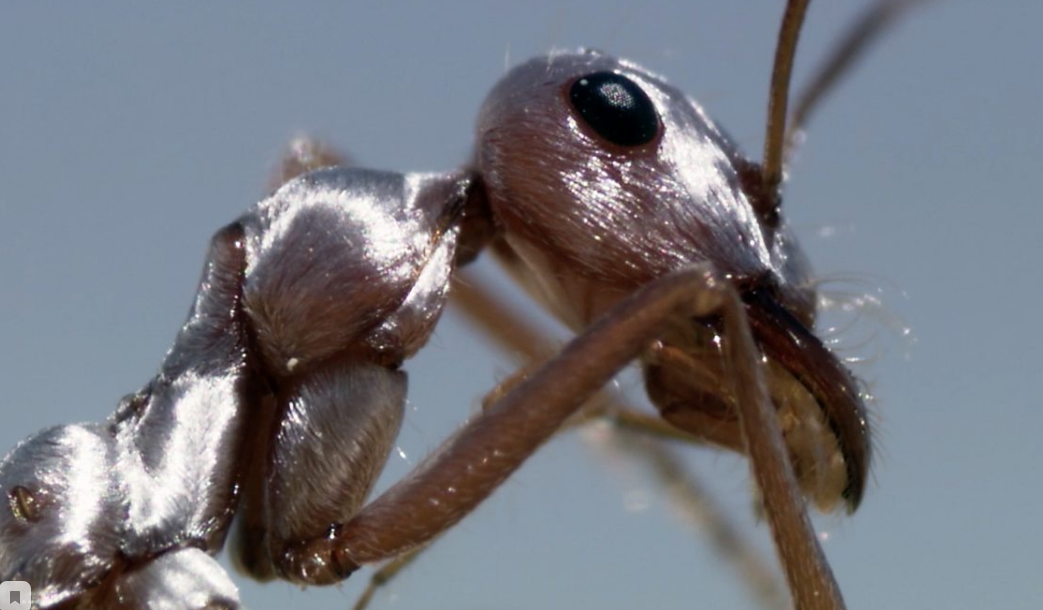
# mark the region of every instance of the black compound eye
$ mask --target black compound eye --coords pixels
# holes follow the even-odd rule
[[[579,78],[572,85],[569,92],[570,101],[583,119],[602,137],[612,143],[623,146],[637,146],[653,141],[658,131],[659,119],[652,101],[636,83],[622,75],[611,72],[595,72]]]

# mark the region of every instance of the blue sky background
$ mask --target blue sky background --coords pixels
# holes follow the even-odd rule
[[[386,3],[381,9],[326,3],[216,3],[177,8],[126,3],[5,4],[0,13],[0,452],[45,425],[106,418],[122,395],[151,377],[188,309],[209,235],[263,195],[266,175],[288,137],[303,129],[327,137],[368,167],[402,170],[453,169],[468,158],[476,109],[505,67],[554,47],[593,46],[639,61],[701,100],[755,158],[759,155],[767,82],[781,2]],[[878,458],[863,508],[852,518],[819,518],[830,560],[852,608],[1043,608],[1041,363],[1040,172],[1043,155],[1042,4],[1028,0],[994,3],[952,0],[916,12],[876,50],[814,120],[806,146],[792,167],[785,205],[818,271],[841,287],[884,299],[884,314],[866,317],[840,338],[846,356],[870,359],[856,368],[877,394]],[[674,517],[651,477],[624,461],[610,461],[582,434],[558,438],[376,600],[372,608],[440,609],[751,607],[744,586],[699,535]],[[384,482],[397,478],[469,414],[484,391],[513,367],[450,312],[424,354],[410,364],[411,404],[399,446],[406,457],[392,456]],[[768,554],[767,532],[752,519],[746,461],[699,448],[685,458]],[[237,578],[249,608],[348,608],[365,582],[361,573],[340,587],[303,591],[279,583],[260,587]],[[798,61],[798,82],[856,10],[855,2],[814,3]]]

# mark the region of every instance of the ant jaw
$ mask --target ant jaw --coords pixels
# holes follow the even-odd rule
[[[795,461],[795,469],[803,487],[806,481],[802,476],[802,469],[811,477],[807,481],[837,479],[828,472],[842,465],[844,476],[840,478],[842,484],[815,488],[827,493],[815,493],[810,496],[820,508],[829,509],[843,498],[849,512],[854,512],[861,502],[868,473],[871,449],[869,423],[858,382],[841,362],[810,329],[774,298],[769,291],[755,289],[744,294],[750,328],[769,365],[769,381],[772,385],[772,396],[782,408],[789,407],[791,412],[801,424],[802,434],[791,437],[784,423],[783,430],[791,449],[802,444],[798,439],[817,427],[821,429],[819,436],[835,441],[835,449],[821,454],[827,459],[821,463],[802,464],[800,460]],[[776,387],[774,381],[792,379]]]
[[[870,457],[870,434],[865,407],[856,380],[814,334],[767,291],[754,289],[743,294],[752,335],[762,351],[765,377],[797,480],[805,496],[822,512],[833,511],[842,501],[849,513],[856,510],[863,495]],[[665,420],[705,442],[745,454],[746,449],[736,410],[736,398],[730,384],[732,377],[723,362],[721,347],[728,337],[722,335],[715,320],[701,320],[672,329],[644,355],[643,368],[649,396]]]

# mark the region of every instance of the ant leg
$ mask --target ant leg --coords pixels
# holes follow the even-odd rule
[[[601,454],[609,467],[622,459],[637,463],[653,475],[668,505],[683,525],[708,538],[711,546],[719,557],[727,561],[745,585],[744,591],[758,607],[771,610],[783,610],[790,607],[786,590],[771,562],[754,546],[741,529],[733,524],[723,507],[715,500],[713,495],[689,469],[675,449],[640,430],[617,425],[610,420],[594,422],[584,430],[584,439]]]
[[[273,169],[269,177],[268,186],[271,190],[275,190],[290,180],[310,171],[327,167],[354,165],[349,158],[321,140],[308,135],[301,134],[291,139],[277,164]]]
[[[516,307],[502,299],[477,275],[463,270],[456,275],[449,300],[463,310],[467,318],[506,352],[525,362],[537,362],[551,356],[555,351],[555,341],[547,336]],[[642,412],[630,405],[617,393],[603,390],[596,401],[592,401],[574,421],[578,423],[597,418],[603,418],[625,427],[661,437],[693,443],[714,445],[742,453],[742,441],[712,425],[690,426],[683,429],[664,421],[661,416]],[[485,400],[493,396],[492,392]]]
[[[698,479],[684,467],[675,452],[659,441],[663,439],[702,444],[712,441],[675,427],[657,414],[643,413],[630,405],[616,392],[603,389],[576,415],[565,424],[574,426],[608,424],[587,437],[593,446],[607,454],[607,458],[622,458],[643,463],[656,477],[667,498],[683,521],[699,533],[706,533],[721,556],[727,559],[749,586],[760,606],[766,608],[786,608],[785,592],[775,573],[755,547],[730,520]],[[551,353],[554,341],[518,309],[501,297],[479,275],[465,271],[457,273],[450,298],[476,326],[503,349],[519,360],[534,361]],[[498,397],[515,385],[514,375],[487,396],[484,402]]]
[[[559,433],[575,427],[610,424],[592,437],[591,445],[613,458],[623,457],[646,465],[666,492],[666,498],[684,524],[699,533],[707,533],[715,550],[734,567],[745,582],[759,607],[769,610],[783,610],[789,607],[785,591],[774,571],[740,529],[731,523],[723,508],[713,501],[712,495],[681,462],[677,455],[657,440],[665,438],[691,443],[696,441],[696,437],[671,425],[657,416],[647,415],[628,408],[616,411],[623,403],[611,392],[602,389],[576,416],[565,422]],[[351,610],[367,609],[377,591],[396,578],[437,542],[439,536],[388,561],[374,572]],[[525,379],[535,367],[524,367],[483,397],[482,405],[487,408]]]
[[[288,541],[307,539],[328,532],[330,524],[350,520],[363,504],[385,463],[399,431],[404,412],[407,380],[404,372],[378,365],[354,362],[331,362],[313,369],[279,390],[276,397],[277,411],[282,414],[275,422],[270,443],[265,447],[252,495],[254,502],[248,506],[234,541],[235,560],[240,568],[259,580],[276,577],[277,566],[272,564]]]
[[[615,306],[530,377],[493,406],[475,417],[410,474],[367,506],[356,517],[325,535],[286,549],[281,566],[285,577],[304,584],[330,583],[342,579],[363,564],[396,556],[437,536],[476,507],[600,387],[637,356],[678,317],[722,316],[725,324],[725,356],[733,369],[734,393],[739,397],[741,418],[755,477],[763,492],[768,516],[798,608],[809,610],[844,607],[838,589],[815,538],[770,405],[759,354],[746,322],[744,307],[735,289],[704,265],[663,276]]]
[[[437,540],[437,538],[414,548],[388,561],[373,573],[367,586],[351,610],[365,610],[369,605],[378,589],[384,586],[410,565]]]
[[[728,377],[737,400],[739,420],[755,480],[761,492],[767,518],[771,526],[776,548],[785,572],[795,606],[799,610],[839,610],[845,607],[839,588],[823,553],[809,519],[803,495],[797,482],[770,398],[758,350],[755,345],[743,308],[736,293],[731,291],[724,317],[724,356],[731,369]]]
[[[290,580],[304,584],[336,583],[363,564],[393,557],[435,537],[475,508],[606,381],[635,357],[678,315],[702,315],[719,307],[723,286],[708,269],[695,269],[667,275],[635,293],[568,345],[564,350],[496,404],[478,414],[409,475],[364,508],[354,519],[336,528],[330,535],[287,548],[282,559],[283,574]]]
[[[666,437],[692,443],[695,437],[671,425],[657,416],[646,415],[635,410],[611,411],[621,400],[610,392],[603,390],[584,406],[584,411],[566,422],[559,432],[575,427],[608,424],[587,437],[591,446],[604,453],[609,460],[621,458],[642,463],[652,472],[680,520],[694,531],[707,534],[715,550],[735,568],[757,605],[767,610],[783,610],[789,607],[786,592],[775,571],[739,528],[732,524],[723,508],[714,501],[710,492],[683,464],[677,454],[658,441]],[[386,562],[370,576],[370,580],[351,610],[366,610],[377,591],[396,578],[436,542],[436,538]],[[513,375],[488,394],[481,402],[488,407],[531,373],[530,367],[524,367],[521,376]],[[630,417],[643,417],[648,419],[635,421]]]
[[[352,610],[363,610],[369,605],[377,591],[384,586],[408,567],[436,542],[440,535],[386,562],[371,575],[368,584],[354,605]],[[482,409],[488,409],[522,382],[535,370],[536,362],[523,367],[501,382],[482,399]]]

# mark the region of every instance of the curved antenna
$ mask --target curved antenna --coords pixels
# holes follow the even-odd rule
[[[801,29],[810,0],[789,0],[781,24],[775,56],[769,95],[768,113],[764,155],[761,173],[764,197],[756,199],[757,213],[766,218],[775,216],[780,202],[779,187],[782,179],[784,146],[786,139],[786,123],[788,95],[793,63]]]
[[[782,155],[784,159],[788,159],[799,135],[807,123],[810,116],[820,103],[834,88],[840,78],[849,74],[851,69],[873,42],[907,10],[915,5],[926,2],[926,0],[881,0],[864,10],[834,46],[827,60],[819,67],[813,79],[796,98],[795,108],[789,118]]]

